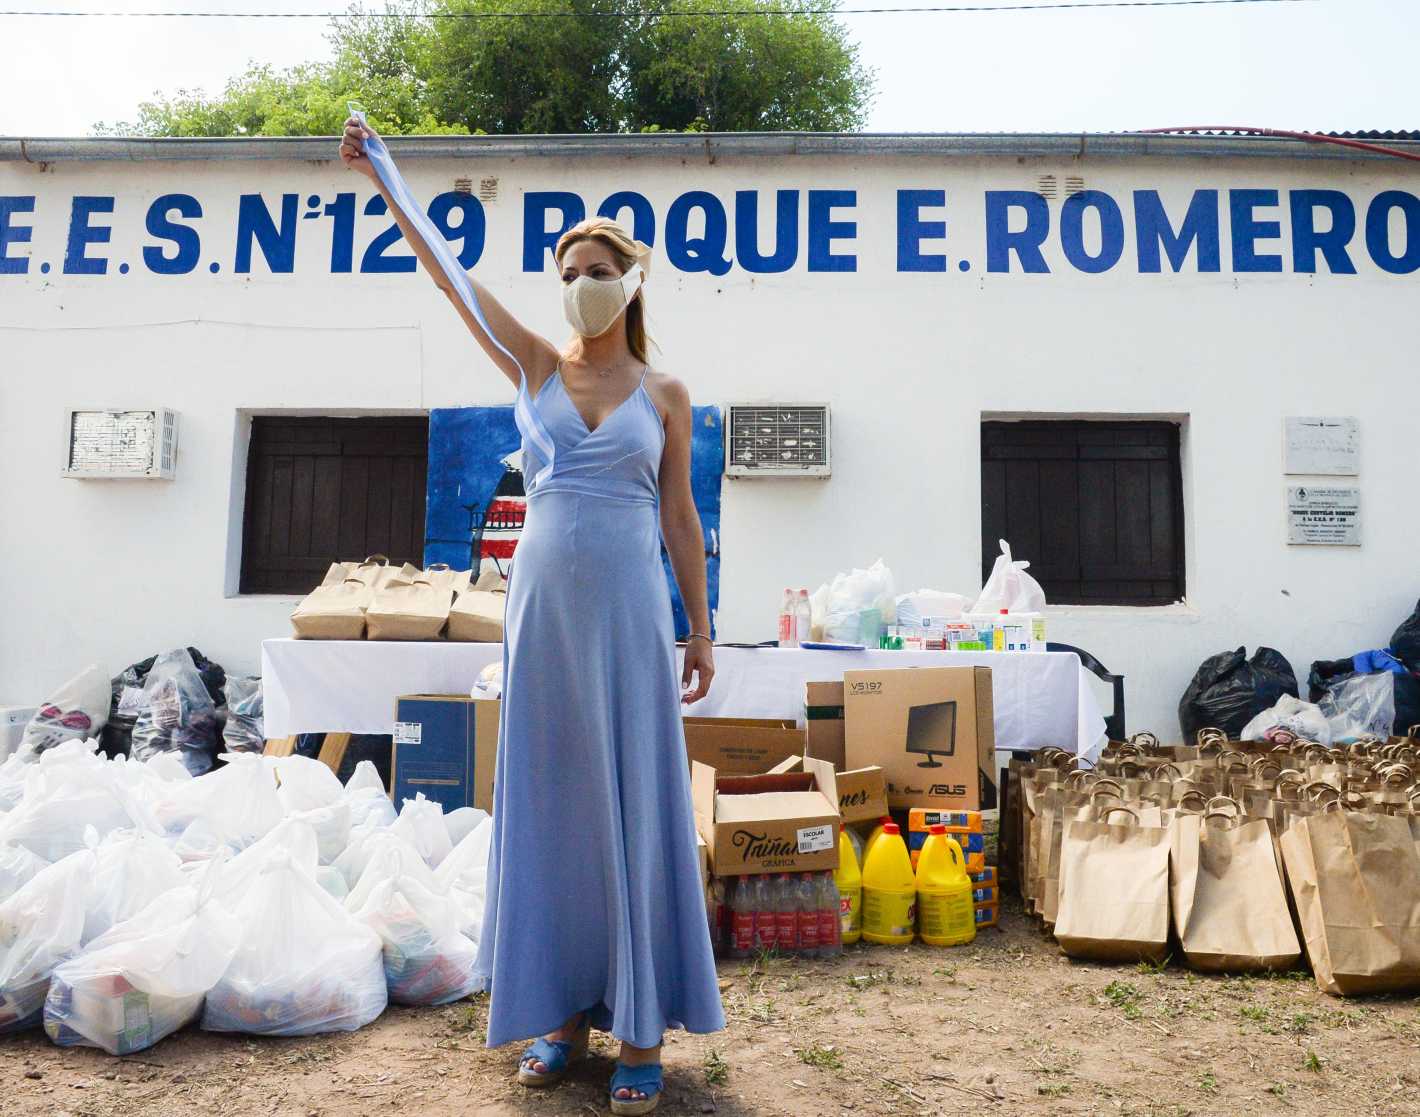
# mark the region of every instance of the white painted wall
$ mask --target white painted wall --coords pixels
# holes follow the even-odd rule
[[[555,277],[521,272],[522,190],[579,190],[593,209],[614,189],[639,189],[663,215],[683,190],[711,190],[732,210],[735,190],[856,188],[857,272],[773,275],[676,273],[658,246],[648,301],[667,370],[684,377],[699,404],[758,398],[828,400],[834,408],[831,481],[725,481],[720,635],[733,641],[768,638],[784,584],[815,586],[838,570],[885,557],[903,590],[926,586],[972,593],[980,584],[979,425],[984,414],[1184,416],[1188,602],[1164,609],[1051,609],[1051,637],[1084,646],[1128,679],[1130,727],[1177,735],[1176,701],[1200,659],[1227,646],[1273,644],[1304,674],[1310,661],[1382,645],[1420,592],[1415,559],[1414,430],[1419,399],[1413,343],[1418,274],[1386,275],[1368,260],[1361,231],[1350,245],[1359,275],[1292,273],[1285,190],[1299,186],[1345,190],[1361,212],[1379,190],[1415,190],[1408,164],[1369,161],[1142,158],[729,159],[687,166],[678,159],[409,160],[405,172],[425,198],[463,175],[499,177],[479,276],[533,326],[564,335]],[[29,274],[0,276],[0,703],[30,701],[91,660],[114,670],[164,647],[190,642],[233,670],[255,670],[261,638],[285,633],[291,598],[235,596],[246,413],[269,410],[409,412],[450,405],[510,402],[511,394],[425,276],[330,275],[327,219],[302,223],[294,273],[230,272],[238,194],[370,192],[336,164],[227,160],[192,163],[59,162],[44,167],[0,161],[0,197],[36,195],[35,213],[10,216],[34,235],[7,248],[10,258],[32,256]],[[1041,173],[1077,174],[1120,201],[1129,227],[1131,190],[1158,188],[1176,221],[1195,188],[1281,188],[1282,240],[1258,245],[1288,256],[1283,274],[1235,274],[1230,265],[1225,195],[1222,272],[1139,275],[1129,234],[1122,264],[1098,276],[1069,268],[1052,236],[1049,275],[985,273],[983,191],[1032,188]],[[1357,415],[1363,439],[1364,546],[1357,550],[1285,546],[1281,429],[1284,414]],[[76,482],[60,478],[62,410],[69,406],[160,406],[183,413],[176,482]],[[136,263],[149,201],[178,190],[202,200],[203,264],[188,276],[154,276]],[[896,272],[896,189],[946,189],[949,271],[934,274]],[[73,195],[114,195],[113,239],[88,251],[111,260],[106,276],[60,275]],[[358,217],[355,256],[387,222]],[[1392,247],[1420,236],[1392,213]]]

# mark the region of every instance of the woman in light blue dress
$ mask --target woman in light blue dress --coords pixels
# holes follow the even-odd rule
[[[662,1089],[659,1044],[667,1027],[707,1033],[725,1027],[702,893],[679,704],[705,696],[713,676],[703,539],[690,485],[691,407],[682,383],[649,368],[642,287],[651,252],[607,218],[587,220],[566,233],[556,246],[566,316],[576,332],[562,349],[524,327],[479,284],[474,286],[498,347],[452,292],[419,233],[380,186],[409,242],[490,357],[515,385],[528,497],[526,523],[512,566],[507,604],[503,691],[487,904],[479,967],[490,979],[489,1047],[540,1035],[519,1061],[518,1080],[529,1086],[551,1085],[586,1048],[589,1028],[606,1029],[623,1043],[609,1098],[614,1113],[632,1115],[655,1109]],[[678,680],[671,603],[660,557],[663,539],[692,627]],[[352,117],[341,146],[342,159],[380,185],[363,152],[368,129]]]

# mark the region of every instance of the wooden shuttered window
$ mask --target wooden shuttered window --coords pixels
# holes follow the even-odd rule
[[[1185,590],[1179,425],[1167,422],[1046,421],[982,423],[982,578],[989,576],[1003,538],[1009,542],[1015,555],[1031,561],[1030,573],[1040,582],[1051,604],[1161,605],[1182,600]]]
[[[422,566],[428,446],[428,417],[315,418],[258,416],[253,418],[248,463],[240,592],[304,594],[317,585],[331,562],[384,553],[397,565],[406,561]]]

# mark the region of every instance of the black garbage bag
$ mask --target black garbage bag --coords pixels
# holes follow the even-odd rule
[[[1391,638],[1389,650],[1413,672],[1420,672],[1420,602],[1416,604],[1415,611],[1396,629]]]
[[[1242,730],[1253,717],[1275,705],[1282,695],[1300,696],[1295,672],[1282,654],[1268,647],[1259,647],[1249,661],[1244,648],[1211,656],[1200,665],[1179,703],[1179,720],[1185,741],[1192,742],[1199,728],[1215,727],[1225,731],[1230,739],[1237,739]]]

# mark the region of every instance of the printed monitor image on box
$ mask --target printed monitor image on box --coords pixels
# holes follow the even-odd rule
[[[905,751],[927,757],[917,765],[922,768],[939,768],[943,766],[937,756],[954,757],[956,753],[956,726],[957,702],[951,700],[916,704],[909,707]]]

